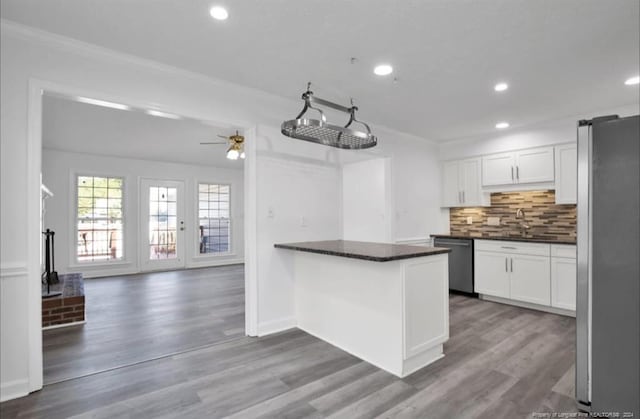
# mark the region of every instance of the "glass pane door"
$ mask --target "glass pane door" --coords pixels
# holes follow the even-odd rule
[[[172,269],[184,267],[184,258],[183,239],[185,226],[183,220],[183,186],[181,182],[143,179],[141,183],[142,200],[142,218],[144,230],[141,251],[143,268],[147,270]]]

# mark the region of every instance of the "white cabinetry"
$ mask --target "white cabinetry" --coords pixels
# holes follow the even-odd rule
[[[490,295],[507,298],[510,296],[510,280],[508,270],[508,256],[504,254],[494,252],[476,251],[474,260],[475,272],[475,292]]]
[[[576,246],[568,245],[551,245],[551,306],[558,308],[570,310],[575,310],[576,302]]]
[[[573,144],[560,145],[555,147],[555,171],[556,175],[555,184],[555,200],[556,204],[577,204],[577,144]]]
[[[483,194],[481,190],[480,171],[481,162],[479,158],[471,159],[443,162],[443,180],[442,184],[443,192],[443,207],[458,207],[481,206],[489,205],[489,201],[488,194]]]
[[[496,241],[475,240],[475,291],[481,294],[541,305],[549,306],[551,302],[550,257],[550,245],[546,244]]]
[[[553,147],[544,147],[542,148],[526,149],[507,153],[503,153],[488,155],[482,158],[482,186],[493,186],[553,182],[554,180],[554,151]]]
[[[510,283],[511,287],[510,298],[515,300],[544,305],[550,305],[550,261],[548,256],[540,256],[515,254],[510,257]]]

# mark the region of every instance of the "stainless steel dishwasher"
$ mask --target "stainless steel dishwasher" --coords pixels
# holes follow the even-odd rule
[[[467,294],[477,296],[474,292],[474,262],[473,239],[442,237],[434,237],[434,247],[441,247],[450,248],[449,259],[449,290],[460,292]]]

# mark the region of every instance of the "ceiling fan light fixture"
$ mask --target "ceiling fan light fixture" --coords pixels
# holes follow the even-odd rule
[[[236,160],[240,157],[241,159],[241,150],[243,155],[244,153],[239,144],[233,143],[228,149],[226,154],[226,158],[230,160]]]

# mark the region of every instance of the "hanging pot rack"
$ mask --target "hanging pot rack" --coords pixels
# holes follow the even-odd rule
[[[369,125],[362,121],[357,120],[355,114],[358,109],[351,99],[351,107],[347,107],[316,97],[310,89],[312,84],[308,83],[306,92],[303,93],[304,107],[295,119],[283,122],[281,126],[281,133],[289,137],[343,149],[367,149],[377,145],[377,137],[372,134]],[[344,127],[327,123],[324,113],[321,109],[312,105],[312,103],[349,114],[349,120]],[[320,119],[308,119],[302,117],[310,109],[316,111],[320,114]],[[355,130],[351,127],[352,123],[362,124],[366,131]]]

